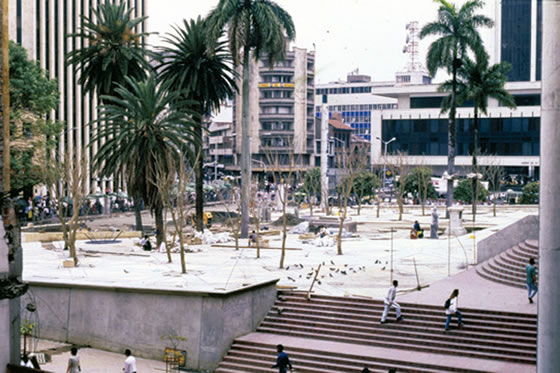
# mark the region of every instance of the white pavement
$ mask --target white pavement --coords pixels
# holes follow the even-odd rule
[[[400,281],[400,289],[411,289],[417,286],[414,264],[416,262],[419,280],[422,285],[432,283],[464,270],[468,261],[470,267],[474,261],[473,249],[476,243],[502,227],[510,224],[527,215],[538,213],[536,207],[499,209],[497,217],[492,217],[491,206],[480,206],[476,224],[490,228],[456,238],[442,237],[438,240],[425,239],[409,240],[408,235],[414,220],[419,220],[422,226],[429,232],[430,216],[421,216],[420,208],[407,208],[402,222],[396,221],[396,208],[383,209],[380,218],[375,218],[375,208],[369,207],[363,208],[361,217],[351,213],[351,218],[358,223],[358,237],[343,240],[343,256],[336,255],[336,247],[318,247],[300,242],[297,235],[288,235],[287,246],[302,249],[286,251],[285,269],[279,269],[280,250],[261,250],[261,258],[256,260],[256,250],[212,247],[208,245],[190,246],[195,252],[186,254],[188,274],[181,274],[179,254],[173,254],[173,263],[167,263],[166,253],[146,253],[131,240],[122,240],[119,244],[100,245],[78,241],[80,266],[76,268],[63,268],[62,263],[69,254],[61,250],[63,243],[55,243],[56,250],[44,249],[39,242],[24,243],[24,264],[23,277],[25,281],[62,282],[84,284],[211,291],[236,288],[243,285],[279,278],[279,285],[294,286],[300,289],[308,289],[312,280],[311,273],[320,264],[324,264],[314,291],[319,294],[343,296],[367,296],[379,299],[384,296],[390,280],[390,259],[391,243],[389,229],[392,225],[398,229],[393,238],[394,272],[392,276]],[[271,247],[281,247],[281,236],[269,236]],[[447,220],[441,219],[444,210],[440,207],[440,226],[446,226]],[[470,218],[466,207],[464,215],[465,220]],[[246,245],[246,240],[241,240],[241,245]]]

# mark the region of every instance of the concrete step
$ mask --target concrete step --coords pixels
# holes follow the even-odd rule
[[[404,313],[405,318],[404,322],[396,323],[391,322],[392,318],[395,314],[389,314],[388,322],[385,324],[379,324],[379,317],[373,318],[365,317],[361,320],[353,318],[348,318],[344,315],[335,316],[331,314],[321,312],[313,313],[309,312],[303,313],[298,311],[293,312],[289,309],[282,312],[281,317],[285,319],[292,319],[300,321],[314,321],[329,322],[336,318],[337,322],[347,325],[362,327],[372,327],[382,329],[390,329],[395,328],[412,332],[416,331],[441,333],[441,328],[447,318],[443,316],[436,318],[424,318],[420,316],[412,314]],[[516,324],[510,324],[505,329],[500,323],[490,324],[485,321],[479,321],[468,319],[468,324],[465,331],[468,330],[469,334],[482,337],[492,336],[497,339],[510,340],[514,339],[523,340],[529,343],[536,343],[536,328],[533,326],[525,328],[515,328]],[[274,316],[268,315],[267,318],[274,318]]]
[[[525,288],[526,286],[522,284],[517,281],[512,281],[499,277],[492,272],[487,270],[484,264],[477,266],[476,270],[479,275],[487,280],[503,284],[508,286],[520,288]]]
[[[445,343],[430,342],[427,340],[407,338],[391,338],[383,337],[381,340],[378,335],[369,335],[357,333],[346,333],[346,336],[333,335],[333,330],[325,329],[309,331],[299,330],[302,328],[291,328],[288,330],[279,330],[274,328],[260,327],[257,332],[266,333],[279,334],[298,337],[341,342],[353,344],[362,344],[370,346],[376,346],[394,349],[418,351],[439,354],[455,355],[475,358],[508,361],[517,363],[536,364],[536,351],[533,353],[527,353],[526,351],[516,350],[485,349],[472,345],[468,348],[458,349],[455,345],[449,346]],[[450,331],[451,336],[459,333],[455,331]]]
[[[530,248],[538,250],[539,248],[539,241],[537,240],[527,239],[529,240],[525,240],[525,242],[526,246],[530,247]]]

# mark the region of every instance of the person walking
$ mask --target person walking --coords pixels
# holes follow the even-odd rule
[[[529,303],[533,304],[533,298],[536,294],[538,290],[537,284],[536,277],[535,261],[534,258],[530,258],[529,263],[526,267],[526,280],[528,292],[528,297]]]
[[[271,367],[273,368],[277,368],[279,369],[279,373],[287,373],[289,367],[289,370],[293,370],[292,365],[289,359],[289,356],[283,350],[284,348],[282,344],[278,344],[280,345],[277,345],[277,351],[278,353],[277,360],[276,364]]]
[[[80,361],[78,356],[77,355],[78,350],[76,347],[72,347],[71,350],[71,355],[68,361],[68,365],[67,368],[66,373],[79,373],[81,370]]]
[[[446,300],[445,305],[446,313],[447,317],[445,327],[446,333],[449,329],[449,325],[451,321],[453,315],[457,315],[458,319],[458,326],[460,329],[463,325],[462,320],[462,313],[458,309],[458,299],[459,291],[458,289],[454,289],[450,297]]]
[[[395,302],[397,288],[398,286],[398,281],[394,280],[389,290],[387,295],[384,300],[384,310],[381,319],[380,323],[383,324],[385,323],[390,307],[393,306],[396,311],[396,321],[402,321],[401,309],[399,304]]]
[[[131,351],[130,349],[126,349],[124,354],[128,357],[125,360],[123,369],[124,373],[136,373],[136,359],[132,356]]]

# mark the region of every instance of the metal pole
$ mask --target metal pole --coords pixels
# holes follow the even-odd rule
[[[2,79],[3,85],[2,89],[3,101],[3,169],[3,191],[7,194],[10,190],[10,123],[9,74],[9,23],[8,19],[9,5],[8,7],[9,0],[2,0]]]
[[[448,224],[448,233],[447,231],[448,237],[448,278],[450,275],[450,249],[451,251],[450,244],[451,240],[449,239],[451,238],[450,221],[452,219],[449,219]]]
[[[390,261],[390,281],[392,284],[393,278],[393,227],[391,227],[391,247],[390,256],[391,254]]]

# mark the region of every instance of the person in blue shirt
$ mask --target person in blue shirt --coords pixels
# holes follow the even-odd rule
[[[291,371],[292,369],[292,365],[289,359],[289,356],[284,352],[283,351],[284,348],[282,344],[278,344],[280,345],[277,345],[277,351],[278,353],[277,360],[276,364],[271,367],[273,368],[277,368],[279,369],[279,373],[287,373],[288,371],[288,367]]]
[[[526,280],[528,292],[528,298],[530,303],[533,303],[533,298],[536,294],[538,290],[536,278],[536,270],[534,266],[535,262],[534,258],[530,258],[529,263],[526,267]]]

